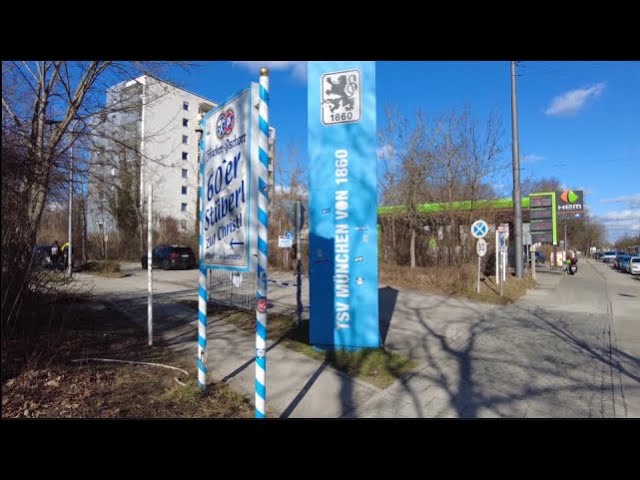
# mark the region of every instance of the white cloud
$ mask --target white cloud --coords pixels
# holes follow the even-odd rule
[[[525,154],[522,158],[522,162],[525,163],[532,163],[544,160],[545,157],[535,154]]]
[[[260,68],[267,67],[272,70],[278,71],[291,70],[293,77],[299,80],[306,81],[307,67],[307,61],[233,61],[232,64],[242,66],[258,75]]]
[[[640,193],[636,194],[626,195],[608,199],[602,199],[601,202],[606,204],[617,203],[623,203],[627,204],[631,208],[640,208]]]
[[[389,144],[385,144],[377,149],[377,156],[379,160],[390,159],[392,158],[394,154],[394,150],[393,146]]]
[[[569,91],[559,96],[557,96],[552,100],[550,105],[545,111],[546,115],[558,116],[569,115],[577,113],[586,103],[589,99],[598,97],[604,90],[606,85],[605,82],[601,82],[589,87],[581,88]]]
[[[610,238],[615,238],[625,234],[634,234],[640,231],[640,210],[627,209],[627,210],[609,212],[600,216],[600,218],[606,227]]]

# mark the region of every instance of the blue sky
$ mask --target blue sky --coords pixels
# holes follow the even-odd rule
[[[518,101],[522,178],[556,176],[568,187],[584,190],[587,207],[605,222],[610,239],[640,231],[640,62],[540,62],[526,61],[518,64]],[[474,118],[485,119],[493,108],[502,115],[506,140],[509,144],[506,155],[511,159],[510,66],[509,61],[388,61],[376,63],[376,83],[378,127],[384,123],[384,105],[396,105],[405,116],[411,117],[419,109],[427,114],[442,113],[454,107],[470,106]],[[291,146],[296,146],[300,165],[306,165],[307,112],[306,63],[302,62],[200,62],[187,74],[176,69],[170,78],[190,90],[218,102],[222,101],[258,78],[259,66],[271,66],[270,83],[271,94],[270,121],[277,129],[278,153],[285,156]],[[511,172],[509,168],[501,180],[502,194],[511,195]]]

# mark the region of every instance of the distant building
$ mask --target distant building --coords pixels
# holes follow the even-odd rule
[[[197,214],[198,172],[198,136],[195,129],[201,115],[216,107],[215,102],[166,82],[150,76],[144,75],[133,80],[116,84],[108,89],[106,103],[108,112],[102,116],[97,127],[97,152],[94,161],[95,169],[90,189],[88,228],[91,232],[110,231],[117,227],[110,212],[114,212],[118,201],[125,199],[145,214],[148,185],[153,184],[154,218],[170,216],[178,220],[180,230],[195,232]]]

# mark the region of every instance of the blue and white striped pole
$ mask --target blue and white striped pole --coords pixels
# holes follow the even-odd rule
[[[196,129],[199,135],[198,142],[198,155],[201,181],[198,187],[198,193],[200,200],[199,220],[200,224],[199,239],[199,288],[198,311],[198,355],[197,359],[198,377],[198,383],[203,392],[206,388],[206,375],[207,369],[206,365],[207,353],[207,303],[208,299],[207,282],[207,270],[204,264],[204,243],[203,239],[204,219],[205,202],[203,185],[205,180],[204,169],[204,161],[202,153],[204,149],[203,140],[204,125],[201,118],[200,124]]]
[[[269,158],[268,151],[269,125],[268,121],[269,87],[268,68],[262,68],[260,72],[258,113],[259,121],[259,138],[258,143],[259,157],[257,177],[259,186],[258,203],[258,215],[259,219],[258,232],[258,252],[256,306],[256,361],[255,396],[256,418],[265,418],[266,414],[266,351],[267,329],[267,296],[268,232],[268,176]]]

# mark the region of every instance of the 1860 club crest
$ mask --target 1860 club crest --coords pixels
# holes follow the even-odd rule
[[[361,75],[359,70],[349,70],[329,73],[323,75],[321,85],[322,90],[321,94],[322,102],[322,124],[329,125],[358,122],[361,117]]]

